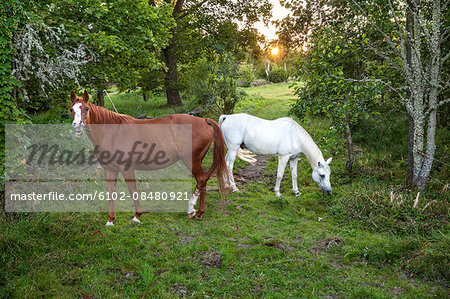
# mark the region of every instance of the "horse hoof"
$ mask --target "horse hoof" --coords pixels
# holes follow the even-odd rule
[[[195,218],[194,217],[196,213],[195,209],[193,212],[189,213],[188,214],[189,219]]]
[[[197,219],[200,219],[202,216],[202,214],[197,212],[195,215],[196,220]]]
[[[138,224],[139,222],[140,224],[140,221],[137,217],[136,219],[136,215],[132,220],[133,222]]]
[[[301,195],[301,192],[297,191],[296,193],[295,191],[295,196],[298,197]]]
[[[108,222],[104,225],[107,226],[114,226],[114,223],[109,221],[106,221]]]
[[[275,195],[277,198],[281,198],[281,193],[280,192],[276,192]]]
[[[240,189],[236,188],[235,188],[231,191],[234,192],[240,192]]]

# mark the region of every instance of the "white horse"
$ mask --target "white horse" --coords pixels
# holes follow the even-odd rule
[[[266,155],[277,155],[279,160],[278,164],[277,179],[274,190],[277,197],[281,197],[280,190],[280,185],[288,160],[290,163],[292,178],[292,187],[295,195],[300,196],[297,184],[297,167],[299,156],[303,153],[309,161],[312,168],[312,177],[317,184],[321,187],[323,193],[331,194],[332,190],[330,182],[330,172],[329,164],[332,160],[332,157],[325,161],[321,151],[305,129],[295,122],[292,118],[286,117],[273,120],[266,120],[242,113],[241,114],[225,115],[220,116],[219,122],[228,150],[226,157],[226,162],[229,173],[229,183],[235,192],[240,190],[236,187],[232,173],[236,156],[241,157],[239,152],[241,147],[245,147],[255,154]]]

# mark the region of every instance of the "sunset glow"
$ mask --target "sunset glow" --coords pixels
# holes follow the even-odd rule
[[[272,55],[277,55],[279,53],[279,49],[280,48],[276,47],[272,49],[271,52]]]

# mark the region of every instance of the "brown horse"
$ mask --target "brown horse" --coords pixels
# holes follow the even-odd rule
[[[225,142],[221,131],[215,120],[200,118],[183,114],[170,115],[158,118],[141,120],[125,115],[113,112],[89,102],[89,96],[86,90],[81,99],[72,91],[70,96],[71,102],[72,124],[76,134],[81,134],[84,127],[96,149],[95,153],[98,161],[105,171],[109,194],[114,193],[119,172],[123,175],[129,190],[132,195],[137,192],[135,170],[151,170],[165,168],[180,160],[188,167],[196,179],[197,185],[188,205],[188,217],[200,218],[205,211],[205,200],[206,184],[212,174],[217,173],[221,193],[224,193],[224,180],[228,175],[225,160]],[[151,144],[157,145],[157,153],[164,153],[153,159],[160,163],[143,163],[138,155],[132,155],[136,145]],[[207,172],[203,169],[202,162],[213,141],[214,143],[212,167]],[[114,159],[105,159],[104,152],[115,153],[129,153],[128,163],[120,163]],[[109,214],[107,226],[112,225],[115,218],[114,200],[109,200]],[[133,221],[139,223],[142,209],[138,200],[134,200],[135,214]],[[184,125],[190,130],[173,130],[178,125]],[[194,209],[198,196],[200,196],[200,203],[198,211]],[[107,124],[113,126],[96,126],[94,125]]]

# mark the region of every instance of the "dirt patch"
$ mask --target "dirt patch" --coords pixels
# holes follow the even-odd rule
[[[391,293],[395,296],[396,296],[400,295],[404,293],[404,289],[401,287],[396,286],[391,289]]]
[[[243,243],[239,243],[237,246],[237,248],[241,248],[248,249],[258,246],[255,244]]]
[[[170,291],[176,295],[180,297],[188,296],[189,294],[188,290],[187,289],[186,284],[180,284],[176,283],[178,284],[174,284]]]
[[[317,256],[320,252],[335,246],[338,246],[342,244],[342,239],[341,239],[337,237],[329,237],[331,238],[327,238],[318,242],[311,248],[311,252]]]
[[[268,158],[269,157],[263,156],[256,156],[256,158],[257,162],[252,164],[253,163],[249,163],[239,174],[235,175],[235,181],[236,179],[239,183],[246,184],[244,183],[254,182],[262,180],[262,178],[265,172],[266,165]]]
[[[286,252],[291,252],[295,251],[295,248],[287,244],[283,244],[277,240],[272,239],[268,240],[265,238],[264,238],[266,242],[265,241],[264,246],[276,248]]]
[[[112,273],[120,273],[122,272],[122,268],[120,267],[116,267],[114,268],[106,268],[105,271],[107,274]]]
[[[219,252],[213,251],[209,251],[200,255],[200,260],[202,264],[208,267],[222,268],[222,260],[221,255]]]
[[[179,243],[181,245],[186,245],[190,243],[194,238],[195,237],[186,235],[186,233],[177,231],[177,232],[174,233],[174,235],[179,237],[180,238]]]
[[[347,266],[339,263],[334,262],[330,262],[329,266],[331,267],[329,268],[340,270],[338,269],[348,268]]]

